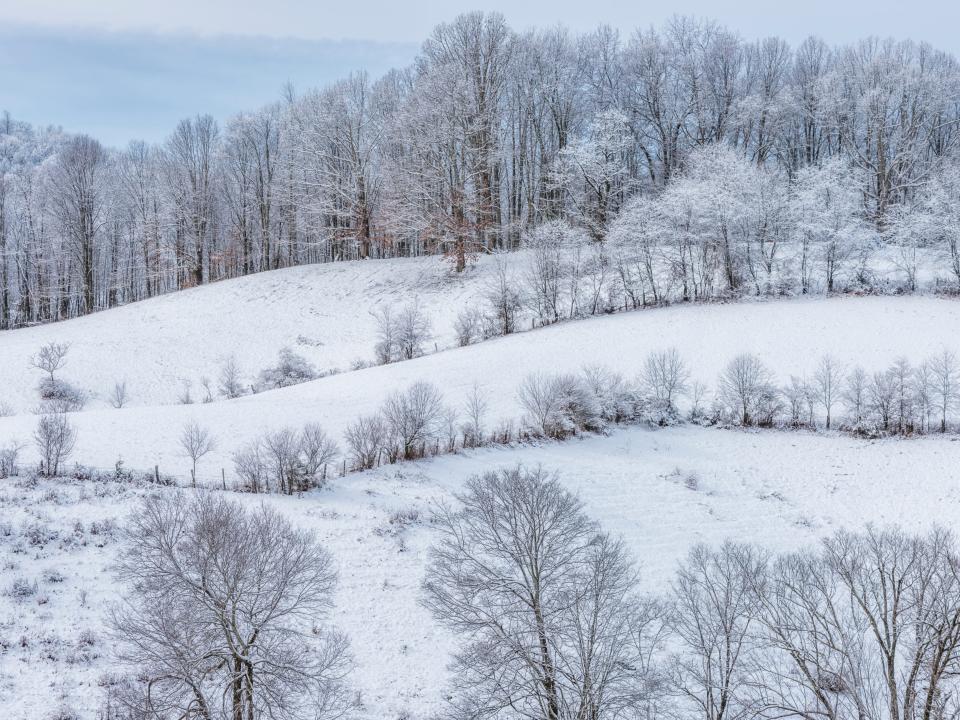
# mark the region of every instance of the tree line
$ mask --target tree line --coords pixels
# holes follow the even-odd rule
[[[838,48],[812,37],[793,49],[777,37],[752,42],[715,23],[684,18],[626,35],[606,26],[580,36],[560,28],[515,32],[496,14],[470,13],[435,28],[412,65],[373,80],[360,72],[322,89],[284,92],[280,102],[230,119],[222,128],[209,115],[183,119],[163,143],[132,142],[126,149],[104,148],[96,139],[0,117],[0,328],[56,320],[212,281],[303,263],[443,253],[462,271],[472,253],[514,249],[540,225],[559,220],[603,244],[614,229],[638,242],[632,291],[656,298],[655,279],[647,276],[650,239],[672,248],[668,268],[684,299],[724,292],[768,292],[778,251],[789,239],[830,264],[862,235],[893,240],[910,248],[934,243],[948,248],[944,270],[960,276],[956,215],[960,193],[957,166],[960,75],[954,57],[919,43],[871,39]],[[808,289],[810,254],[802,253],[795,274],[801,291]],[[822,280],[832,290],[831,269]]]

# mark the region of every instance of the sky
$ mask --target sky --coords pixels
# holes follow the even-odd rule
[[[180,118],[206,111],[223,121],[236,112],[256,108],[279,98],[285,82],[299,89],[321,85],[361,68],[374,76],[410,62],[435,24],[453,19],[458,13],[476,9],[502,12],[514,29],[562,24],[576,31],[587,31],[605,22],[629,34],[634,28],[659,25],[674,13],[715,19],[751,39],[775,34],[795,44],[814,33],[834,45],[873,35],[922,40],[960,56],[960,2],[943,0],[790,0],[674,0],[656,3],[633,0],[486,0],[418,0],[412,2],[301,0],[166,0],[160,3],[125,0],[1,0],[0,5],[0,107],[31,123],[60,125],[69,131],[90,133],[110,145],[122,146],[132,139],[162,140]]]

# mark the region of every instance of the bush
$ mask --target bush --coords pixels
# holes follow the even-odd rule
[[[398,451],[404,460],[415,459],[426,455],[428,446],[437,438],[444,408],[440,391],[433,384],[426,382],[417,382],[409,387],[406,392],[396,392],[390,396],[384,405],[382,414],[385,419],[391,435],[399,444]]]
[[[550,375],[536,373],[527,377],[521,385],[518,394],[518,399],[526,412],[525,421],[527,427],[533,434],[557,439],[561,439],[580,431],[596,431],[605,429],[600,402],[587,382],[574,374]]]
[[[583,369],[582,374],[584,382],[596,401],[600,417],[605,423],[619,423],[635,418],[638,411],[638,399],[636,391],[630,387],[622,375],[603,367],[597,366],[591,366]]]
[[[289,348],[282,348],[279,353],[277,365],[264,369],[259,375],[259,384],[262,389],[276,389],[294,385],[316,379],[317,373],[312,364],[303,357],[295,353]]]
[[[360,418],[355,422],[346,428],[345,437],[349,451],[349,459],[352,470],[366,470],[375,467],[378,463],[381,452],[386,449],[389,444],[389,430],[386,422],[381,415],[377,414]]]
[[[22,602],[34,596],[38,591],[38,587],[36,582],[32,582],[22,577],[14,580],[8,588],[7,593],[14,601]]]
[[[459,313],[454,326],[457,337],[458,345],[462,347],[472,344],[484,338],[484,332],[485,318],[483,312],[474,307],[467,307]]]
[[[317,424],[307,424],[299,432],[289,428],[271,432],[247,445],[233,456],[234,468],[244,488],[252,492],[269,491],[271,484],[280,492],[290,494],[324,486],[326,479],[326,467],[339,453],[336,443]]]
[[[44,409],[53,412],[72,412],[82,410],[87,401],[86,393],[65,381],[50,376],[42,379],[37,387]]]

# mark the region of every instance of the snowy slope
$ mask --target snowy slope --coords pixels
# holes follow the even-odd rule
[[[712,388],[722,367],[739,352],[757,352],[783,382],[791,374],[810,373],[822,354],[829,352],[842,362],[862,364],[868,371],[880,369],[902,354],[916,362],[946,346],[960,353],[960,303],[929,297],[843,297],[754,303],[684,306],[599,317],[554,326],[429,355],[410,361],[339,374],[297,386],[238,399],[198,405],[172,405],[92,410],[72,415],[80,436],[74,458],[87,464],[107,468],[121,456],[130,467],[149,468],[158,463],[163,471],[184,476],[189,468],[176,442],[184,424],[192,418],[210,429],[219,440],[218,451],[203,461],[199,474],[219,479],[221,467],[230,471],[230,453],[263,429],[318,421],[336,437],[361,414],[375,411],[388,393],[422,379],[437,383],[450,405],[459,406],[475,382],[490,395],[490,421],[520,416],[515,390],[527,372],[576,370],[585,365],[600,364],[634,377],[648,352],[676,345],[691,368],[692,375]],[[0,438],[28,439],[37,419],[32,414],[0,419]],[[189,362],[188,355],[176,351],[167,358],[169,363]],[[133,373],[138,366],[132,362],[125,368]],[[190,326],[191,319],[184,317],[180,324]]]
[[[89,407],[108,407],[105,399],[115,382],[126,379],[132,405],[155,405],[175,402],[185,379],[193,383],[195,396],[204,375],[216,381],[219,365],[227,355],[235,355],[248,383],[253,381],[260,370],[275,362],[278,351],[287,345],[315,364],[320,371],[348,369],[354,360],[373,360],[375,322],[371,312],[383,304],[403,305],[417,297],[431,321],[439,347],[454,345],[453,321],[466,303],[483,291],[496,259],[485,256],[458,277],[440,257],[381,261],[360,261],[304,266],[263,273],[186,290],[79,318],[52,324],[0,332],[0,399],[22,413],[35,406],[35,386],[42,374],[30,366],[30,358],[44,344],[53,341],[72,345],[62,377],[99,397]]]
[[[419,585],[433,532],[425,521],[398,532],[388,519],[395,510],[419,510],[425,518],[432,502],[450,497],[471,474],[522,462],[561,472],[561,480],[584,499],[588,512],[611,532],[622,535],[641,566],[644,591],[665,592],[677,562],[694,542],[755,541],[772,550],[796,549],[839,528],[896,522],[912,530],[960,523],[960,444],[948,439],[866,441],[800,433],[723,431],[687,427],[655,431],[635,427],[602,437],[539,446],[478,451],[336,479],[328,489],[293,498],[236,495],[242,502],[274,504],[295,522],[314,529],[336,558],[341,576],[332,621],[350,635],[357,667],[351,679],[363,702],[355,716],[361,720],[404,717],[425,720],[443,705],[445,666],[453,643],[419,604]],[[63,705],[77,711],[81,720],[94,720],[111,668],[105,613],[118,591],[109,569],[117,541],[107,532],[93,533],[93,523],[119,522],[145,490],[110,484],[64,484],[44,482],[26,488],[9,482],[0,485],[0,507],[10,531],[0,534],[0,591],[19,578],[38,581],[38,594],[19,603],[0,592],[0,643],[8,649],[0,654],[0,703],[11,720],[43,718]],[[58,536],[40,547],[23,540],[27,532],[40,527]],[[43,578],[50,569],[64,574],[57,584]],[[84,631],[95,639],[91,646],[83,643]]]

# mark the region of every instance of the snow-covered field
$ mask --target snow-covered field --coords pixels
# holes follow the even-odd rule
[[[669,584],[676,562],[696,541],[753,540],[775,551],[801,547],[838,528],[898,522],[911,530],[960,523],[960,444],[948,439],[868,442],[833,436],[679,428],[656,431],[632,427],[604,437],[508,449],[478,451],[336,479],[329,488],[300,497],[240,496],[244,501],[273,503],[297,523],[313,528],[336,557],[340,579],[333,621],[350,636],[357,667],[352,680],[363,702],[358,718],[425,718],[442,706],[445,666],[452,641],[418,604],[419,584],[433,532],[426,521],[404,526],[389,523],[396,510],[418,510],[425,521],[432,501],[450,497],[472,473],[523,463],[559,472],[564,484],[581,495],[588,510],[608,530],[623,536],[642,568],[644,590],[660,593]],[[118,542],[110,532],[146,490],[115,484],[62,484],[43,481],[28,488],[7,480],[0,489],[2,577],[0,608],[0,706],[17,708],[10,720],[43,718],[61,706],[72,707],[83,718],[94,718],[112,668],[104,613],[118,592],[109,570]],[[17,579],[36,584],[36,592],[16,601],[8,592]]]
[[[586,365],[603,365],[633,378],[649,352],[676,346],[696,378],[711,388],[724,365],[739,352],[757,352],[783,382],[792,374],[811,373],[824,352],[847,364],[862,364],[868,371],[881,369],[901,354],[917,362],[945,347],[960,352],[960,304],[952,300],[918,296],[914,297],[840,297],[675,307],[605,316],[561,324],[436,353],[409,361],[341,373],[304,384],[229,401],[187,405],[171,404],[159,388],[152,391],[163,401],[116,410],[95,405],[71,417],[80,434],[74,458],[89,465],[108,469],[121,457],[128,467],[148,469],[158,464],[163,472],[185,477],[190,467],[177,442],[185,423],[194,419],[217,437],[217,450],[203,461],[197,475],[219,479],[222,467],[229,472],[231,453],[251,438],[268,429],[317,421],[336,438],[360,415],[374,411],[389,393],[422,379],[437,383],[450,405],[460,406],[475,383],[490,395],[489,422],[521,416],[516,390],[523,377],[530,372],[576,370]],[[96,351],[95,335],[84,345],[73,346],[63,377],[81,386],[90,377],[77,371],[83,361],[105,373],[112,367],[143,374],[136,359],[125,359]],[[21,354],[57,336],[73,338],[74,324],[115,317],[111,337],[123,337],[127,332],[126,313],[136,305],[90,318],[37,328],[29,346],[14,332]],[[0,437],[27,441],[37,420],[33,414],[0,418]],[[195,368],[196,358],[176,349],[173,330],[165,352],[156,358],[175,369],[180,361]],[[260,327],[261,343],[276,349],[286,342],[284,324]],[[184,293],[185,314],[170,317],[189,336],[195,323],[194,300]],[[40,376],[13,365],[14,385],[25,395],[35,391],[31,378]],[[235,353],[244,361],[247,341],[223,340],[224,345],[209,354]],[[332,327],[348,326],[351,321],[333,316],[324,321]],[[373,347],[372,330],[367,326],[367,347]],[[367,313],[355,311],[358,326]],[[176,295],[161,300],[171,305]],[[96,361],[82,360],[86,352]],[[176,394],[176,384],[166,392]]]
[[[822,353],[876,371],[901,354],[916,362],[946,346],[960,354],[960,304],[931,297],[844,297],[676,307],[591,318],[454,349],[452,322],[461,308],[483,291],[493,265],[485,258],[463,278],[453,279],[436,258],[295,268],[212,285],[64,323],[0,333],[0,400],[11,404],[16,414],[0,419],[0,443],[23,440],[25,463],[36,459],[30,442],[38,374],[28,357],[47,341],[72,343],[63,378],[89,391],[105,394],[115,379],[127,379],[133,403],[118,411],[101,400],[70,416],[79,433],[74,460],[108,468],[120,457],[130,466],[185,476],[190,465],[177,446],[182,427],[194,418],[218,438],[217,450],[200,463],[200,478],[231,476],[231,452],[262,430],[316,421],[338,440],[346,424],[377,407],[389,393],[422,379],[435,382],[451,405],[459,406],[475,383],[490,397],[489,422],[520,416],[516,387],[529,372],[573,370],[596,363],[633,377],[648,352],[676,346],[696,378],[711,387],[722,367],[738,352],[756,352],[781,379],[811,372]],[[658,430],[635,427],[573,441],[480,450],[336,477],[326,489],[298,497],[236,495],[246,503],[272,503],[297,523],[314,529],[337,561],[340,579],[332,621],[349,635],[357,665],[351,680],[362,703],[356,718],[426,718],[441,707],[451,639],[419,604],[419,585],[433,532],[426,521],[432,503],[452,496],[472,474],[522,463],[556,471],[606,530],[622,535],[642,566],[645,588],[655,593],[666,589],[677,561],[695,541],[754,540],[775,551],[799,547],[841,526],[896,522],[912,529],[960,522],[960,443],[951,438],[866,441],[829,433],[753,432],[683,427]],[[113,670],[106,615],[119,590],[111,569],[118,543],[116,531],[134,503],[146,493],[172,490],[113,483],[7,480],[0,486],[0,716],[35,720],[69,707],[83,720],[96,718]],[[218,361],[234,354],[249,379],[288,344],[322,368],[343,371],[305,384],[234,400],[192,405],[175,404],[182,380],[216,375]],[[415,291],[433,321],[438,352],[392,365],[349,371],[354,359],[372,357],[374,321],[369,311],[379,304],[408,302]],[[402,510],[419,511],[419,522],[390,522]]]

